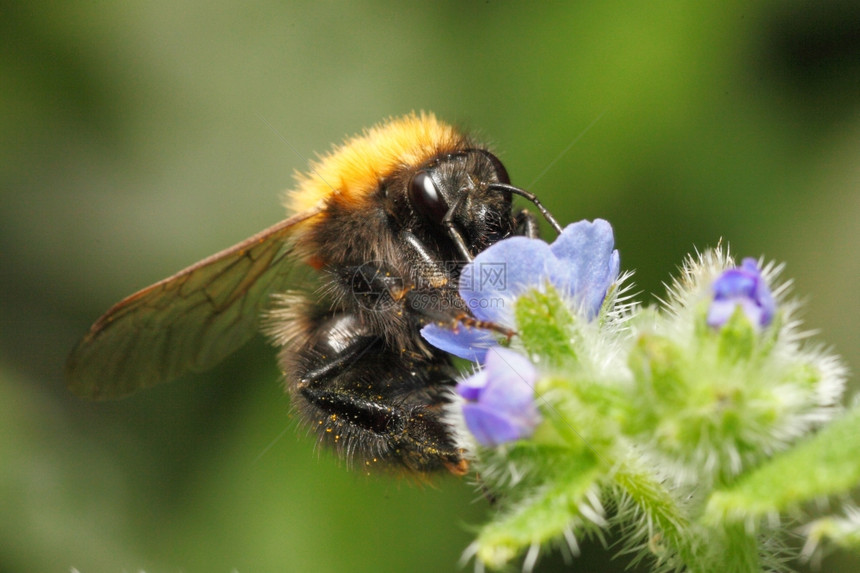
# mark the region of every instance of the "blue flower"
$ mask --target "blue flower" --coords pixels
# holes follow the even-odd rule
[[[708,325],[715,328],[721,328],[735,312],[736,308],[740,307],[751,323],[757,327],[764,327],[770,324],[775,313],[775,302],[771,292],[761,273],[756,261],[751,258],[744,258],[740,267],[726,270],[713,282],[713,293],[714,297],[708,311],[707,320]]]
[[[456,388],[457,393],[465,399],[462,410],[467,427],[481,445],[488,447],[494,447],[503,443],[529,437],[542,419],[534,402],[534,384],[537,379],[537,371],[530,361],[515,351],[502,347],[497,347],[487,354],[485,364],[479,372],[459,383]]]
[[[573,310],[590,320],[598,314],[609,287],[616,281],[619,270],[619,254],[614,248],[614,238],[611,226],[606,220],[597,219],[593,222],[583,221],[568,225],[551,245],[541,240],[522,237],[512,237],[499,242],[478,254],[472,262],[464,267],[460,277],[459,292],[476,319],[511,328],[515,327],[513,314],[515,299],[531,289],[544,290],[548,283],[573,305]],[[489,348],[497,345],[495,337],[488,331],[461,325],[454,329],[446,325],[429,324],[422,329],[422,336],[433,345],[449,353],[477,362],[483,362]]]

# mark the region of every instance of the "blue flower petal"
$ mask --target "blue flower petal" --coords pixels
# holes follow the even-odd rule
[[[512,350],[502,347],[497,347],[488,352],[484,366],[484,371],[489,372],[492,377],[492,383],[487,385],[481,397],[482,402],[497,408],[514,411],[529,407],[533,401],[534,391],[533,387],[537,377],[537,372],[533,364],[524,356]]]
[[[751,258],[745,258],[742,262],[742,268],[751,272],[755,272],[757,276],[757,282],[753,297],[758,304],[762,312],[759,324],[763,326],[770,324],[776,311],[776,303],[771,292],[769,287],[759,271],[757,261]]]
[[[736,308],[736,302],[733,300],[727,300],[714,300],[710,305],[707,316],[707,324],[712,327],[718,327],[723,325],[730,319]]]
[[[756,289],[756,276],[742,269],[734,268],[724,271],[720,277],[714,282],[713,286],[714,296],[716,300],[723,300],[736,297],[753,297]]]
[[[745,258],[740,267],[725,270],[712,284],[713,298],[707,314],[707,324],[712,327],[719,328],[723,326],[734,313],[736,308],[740,307],[751,323],[757,327],[767,326],[772,320],[776,310],[776,304],[771,292],[754,258]]]
[[[463,407],[463,413],[466,424],[469,430],[482,445],[488,447],[494,447],[506,442],[517,440],[531,434],[532,429],[527,427],[520,421],[479,403],[465,403]]]
[[[487,374],[487,370],[480,370],[471,376],[459,382],[456,387],[457,393],[466,400],[473,401],[477,401],[488,382]]]
[[[501,347],[497,347],[488,352],[485,366],[482,370],[458,384],[457,392],[468,401],[463,406],[464,419],[470,431],[482,445],[492,447],[505,442],[528,437],[540,421],[540,415],[534,403],[534,384],[537,378],[537,370],[525,357],[511,350]]]
[[[617,279],[620,267],[620,260],[618,251],[614,249],[614,236],[610,223],[601,219],[597,219],[593,222],[581,221],[567,226],[550,247],[551,251],[563,263],[554,268],[550,279],[557,290],[570,297],[583,309],[589,319],[597,315],[609,288]]]
[[[456,329],[431,323],[423,327],[420,332],[423,338],[428,341],[431,345],[444,351],[470,361],[483,363],[488,349],[498,344],[491,332],[486,330],[459,325]]]
[[[552,258],[549,246],[544,241],[522,237],[512,237],[496,244],[478,254],[472,262],[463,269],[459,284],[459,292],[476,318],[489,322],[502,323],[509,319],[512,313],[510,302],[529,288],[533,288],[543,280],[547,273],[548,260]],[[486,303],[491,300],[493,304]]]

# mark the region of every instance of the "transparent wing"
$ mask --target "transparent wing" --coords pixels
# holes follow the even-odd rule
[[[209,257],[120,301],[99,319],[73,350],[66,363],[66,374],[70,389],[80,395],[97,399],[121,397],[135,390],[171,380],[188,371],[200,371],[210,368],[242,345],[257,331],[261,315],[271,293],[285,288],[290,281],[293,248],[288,239],[297,224],[318,214],[320,208],[291,217],[234,246]]]

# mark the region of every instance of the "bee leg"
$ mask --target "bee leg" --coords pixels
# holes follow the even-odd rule
[[[337,449],[348,462],[369,469],[375,466],[404,469],[421,473],[443,469],[459,474],[465,473],[467,464],[452,438],[444,417],[444,406],[449,400],[448,386],[452,385],[455,372],[443,355],[426,356],[394,350],[386,346],[382,339],[369,333],[355,316],[347,312],[317,318],[295,348],[286,348],[281,356],[293,401],[306,421],[317,430],[320,441]]]
[[[469,326],[496,331],[511,338],[515,332],[490,322],[476,320],[468,310],[456,287],[463,262],[440,262],[424,244],[410,231],[405,230],[400,233],[402,244],[407,246],[420,266],[422,283],[412,285],[403,291],[403,298],[406,306],[426,321],[450,325],[454,327],[461,322]],[[520,214],[523,224],[532,235],[527,236],[537,236],[537,220],[528,210],[523,210]]]
[[[539,229],[536,216],[531,212],[525,209],[523,209],[515,215],[514,220],[515,223],[516,235],[523,236],[530,238],[539,238]]]
[[[404,276],[386,265],[374,263],[340,269],[339,283],[345,287],[345,294],[353,308],[372,313],[385,313],[393,307],[405,308],[425,321],[448,322],[454,321],[456,317],[468,315],[467,309],[456,288],[459,271],[453,263],[444,263],[437,260],[411,233],[405,232],[403,244],[413,261],[413,268],[419,270],[412,276]]]
[[[463,262],[440,261],[438,255],[433,253],[415,234],[408,230],[404,230],[400,232],[400,238],[401,242],[411,254],[410,258],[415,260],[419,264],[422,275],[429,274],[428,279],[445,280],[452,278],[452,272],[456,270],[458,274]]]
[[[410,231],[405,230],[400,233],[401,243],[409,254],[415,268],[419,270],[416,277],[408,284],[408,288],[404,289],[402,297],[406,306],[424,318],[433,321],[445,321],[468,313],[466,305],[457,292],[457,285],[464,261],[442,261]]]

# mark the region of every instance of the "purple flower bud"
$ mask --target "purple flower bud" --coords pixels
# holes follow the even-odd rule
[[[714,297],[709,309],[707,317],[707,322],[709,326],[716,328],[722,327],[734,313],[739,306],[752,324],[757,327],[764,327],[770,324],[775,313],[775,302],[770,290],[763,277],[756,261],[751,258],[744,258],[740,267],[725,270],[713,283],[713,289]]]
[[[494,447],[503,443],[529,437],[542,419],[534,402],[534,384],[537,379],[537,371],[528,359],[514,351],[503,347],[495,347],[487,353],[486,361],[482,370],[458,384],[455,391],[467,401],[463,404],[463,413],[466,425],[479,443],[487,447]]]

